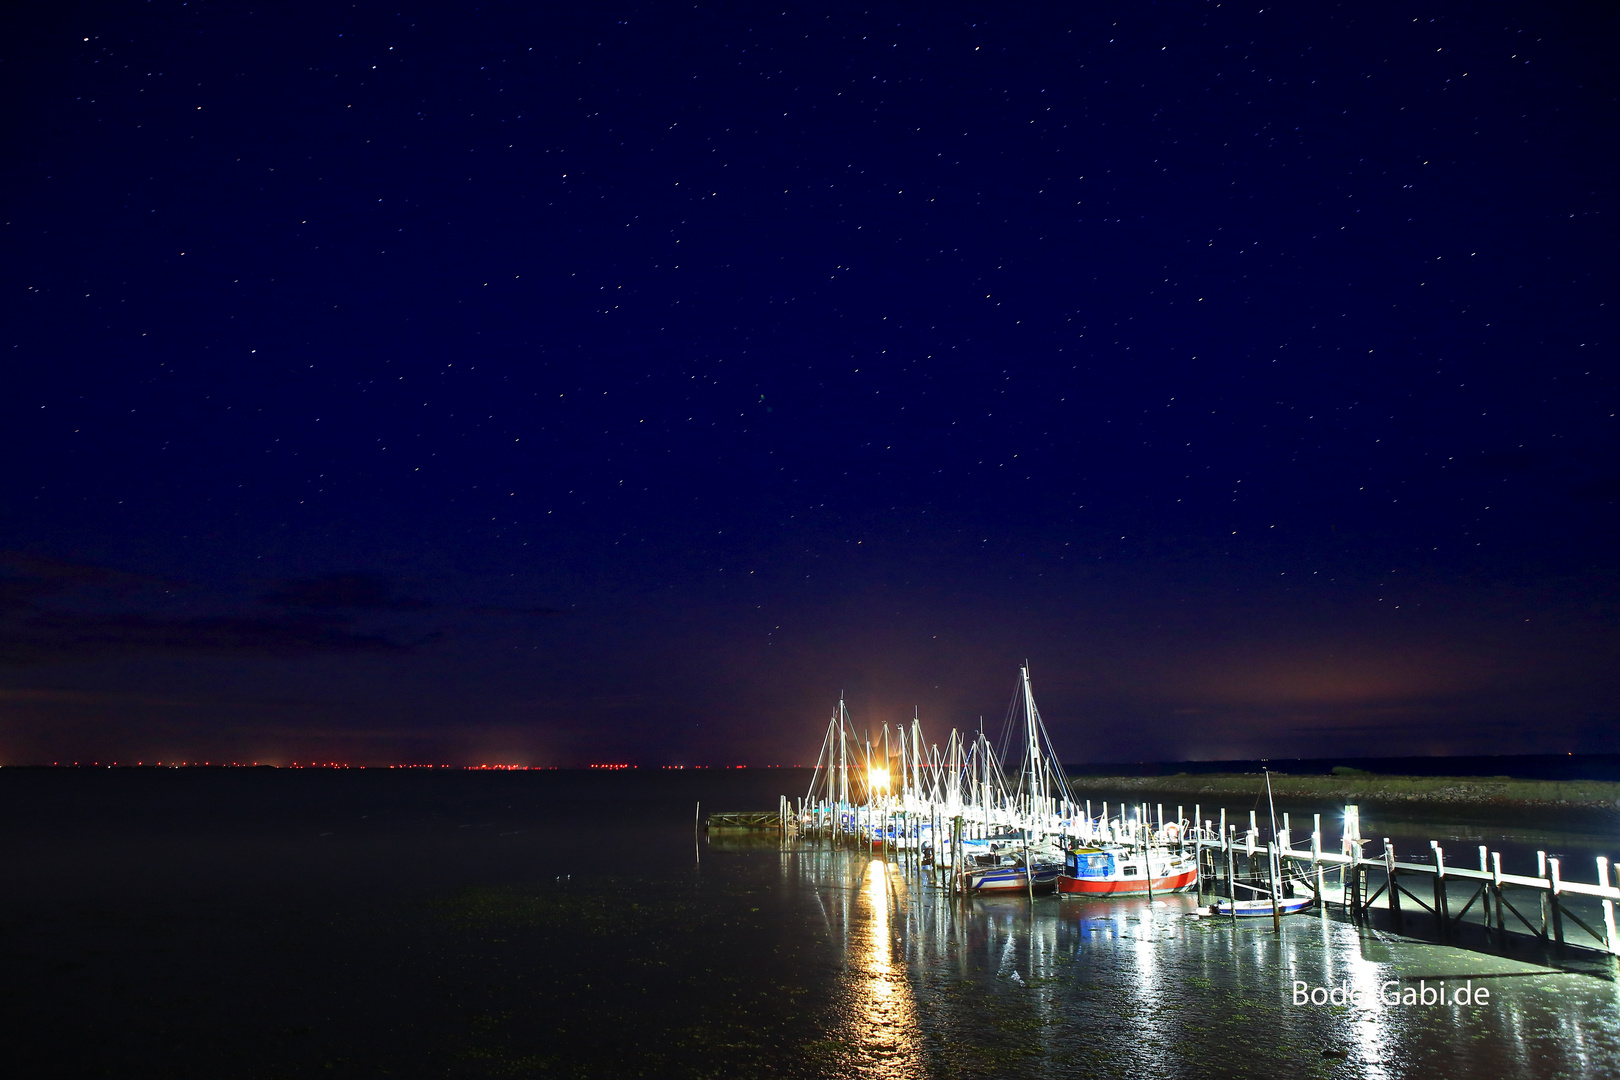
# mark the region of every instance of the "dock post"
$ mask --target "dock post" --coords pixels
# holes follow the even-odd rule
[[[1281,858],[1277,843],[1277,839],[1274,834],[1267,848],[1270,882],[1274,931],[1280,934],[1280,904],[1282,883],[1281,876]]]
[[[952,818],[950,833],[949,845],[950,857],[950,877],[948,885],[948,894],[954,896],[961,891],[962,853],[959,849],[959,839],[961,823],[961,817]]]
[[[1434,881],[1434,911],[1436,916],[1438,937],[1443,941],[1449,937],[1449,911],[1443,852],[1437,841],[1430,841],[1434,855],[1436,870]]]
[[[1231,916],[1235,927],[1237,918],[1237,900],[1235,874],[1235,826],[1233,832],[1229,833],[1223,838],[1225,842],[1228,886],[1228,896],[1231,903]]]
[[[1384,849],[1386,873],[1386,890],[1388,894],[1388,907],[1396,932],[1400,930],[1403,924],[1394,854],[1391,846],[1390,837],[1384,839]]]
[[[1359,809],[1357,805],[1346,804],[1344,814],[1344,841],[1350,861],[1348,865],[1341,868],[1341,879],[1344,883],[1343,894],[1345,909],[1358,924],[1361,920],[1362,913],[1360,904],[1362,877],[1360,868],[1361,848]]]
[[[1316,896],[1316,903],[1321,910],[1325,911],[1325,900],[1324,896],[1325,882],[1321,862],[1321,833],[1320,814],[1315,814],[1313,821],[1313,828],[1311,844],[1311,865],[1312,875]]]
[[[1032,905],[1034,900],[1033,885],[1033,877],[1030,859],[1030,842],[1033,826],[1033,814],[1025,822],[1023,844],[1024,866],[1029,899]]]
[[[1538,860],[1537,876],[1543,880],[1544,884],[1540,892],[1540,916],[1541,927],[1539,936],[1545,941],[1549,935],[1549,909],[1548,898],[1550,891],[1550,880],[1548,876],[1547,856],[1545,850],[1538,850],[1537,854]]]
[[[1604,914],[1605,946],[1611,955],[1620,955],[1620,935],[1617,935],[1614,906],[1614,901],[1607,897],[1603,897],[1602,904]],[[1598,856],[1596,860],[1598,875],[1598,884],[1605,889],[1610,888],[1610,864],[1606,857]]]
[[[933,859],[933,878],[936,885],[938,884],[944,854],[937,805],[932,808],[931,821],[931,840]]]
[[[1551,885],[1550,892],[1550,901],[1554,939],[1557,944],[1562,947],[1564,940],[1562,921],[1562,913],[1559,902],[1561,887],[1560,859],[1551,857],[1548,861],[1550,872]]]
[[[1153,899],[1153,868],[1151,860],[1151,837],[1149,834],[1149,842],[1144,844],[1143,853],[1144,868],[1146,876],[1147,895],[1151,912],[1151,907]]]
[[[1492,852],[1492,889],[1494,893],[1496,924],[1499,939],[1504,938],[1506,931],[1505,910],[1502,898],[1501,869],[1501,857],[1499,852]]]
[[[1488,934],[1492,926],[1491,900],[1493,900],[1488,882],[1482,886],[1481,897],[1483,908],[1483,923]],[[1480,845],[1478,849],[1479,855],[1479,869],[1482,875],[1489,875],[1489,869],[1486,845]]]

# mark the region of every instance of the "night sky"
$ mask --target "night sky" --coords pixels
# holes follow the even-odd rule
[[[257,5],[159,2],[8,6],[0,17],[1,159],[0,763],[108,760],[762,764],[811,762],[841,689],[862,728],[921,714],[928,731],[1000,721],[1025,657],[1056,745],[1074,763],[1215,757],[1620,751],[1620,382],[1615,371],[1617,20],[1594,5],[916,4],[798,7],[708,3]]]

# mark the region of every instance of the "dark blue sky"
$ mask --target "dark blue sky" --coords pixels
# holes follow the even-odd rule
[[[1000,714],[1025,656],[1058,747],[1071,759],[1620,750],[1620,455],[1615,361],[1616,22],[1587,6],[890,5],[768,9],[746,4],[250,6],[162,2],[7,9],[0,47],[5,96],[0,531],[0,758],[773,763],[810,759],[840,688],[864,726],[921,713],[933,730]]]

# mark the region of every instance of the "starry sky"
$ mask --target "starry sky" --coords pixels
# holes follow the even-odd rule
[[[265,5],[155,1],[9,6],[0,17],[5,96],[0,333],[0,763],[100,760],[765,764],[810,762],[841,690],[863,728],[920,714],[928,731],[1000,721],[1025,658],[1054,742],[1069,761],[1620,750],[1620,390],[1615,369],[1617,20],[1594,5],[874,4],[801,7],[703,3]]]

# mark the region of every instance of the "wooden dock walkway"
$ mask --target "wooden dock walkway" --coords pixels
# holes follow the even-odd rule
[[[1504,872],[1501,853],[1479,845],[1477,868],[1451,864],[1439,842],[1430,841],[1427,861],[1398,859],[1390,838],[1383,838],[1380,853],[1366,853],[1358,806],[1345,806],[1340,851],[1323,850],[1320,814],[1315,815],[1307,846],[1296,846],[1287,812],[1273,844],[1263,843],[1256,812],[1250,811],[1247,831],[1230,824],[1224,808],[1217,819],[1201,820],[1201,805],[1189,820],[1179,806],[1168,830],[1163,804],[1159,804],[1156,829],[1147,803],[1133,808],[1134,820],[1127,820],[1127,806],[1119,806],[1119,818],[1093,819],[1088,801],[1080,837],[1069,831],[1075,821],[1043,821],[1046,832],[1063,836],[1066,843],[1126,843],[1197,854],[1200,893],[1258,899],[1301,888],[1311,891],[1319,909],[1339,908],[1358,924],[1385,908],[1399,930],[1421,911],[1432,917],[1438,939],[1454,943],[1465,925],[1477,925],[1499,943],[1519,932],[1561,948],[1566,946],[1620,956],[1615,907],[1620,897],[1609,858],[1595,857],[1596,882],[1570,880],[1562,860],[1538,851],[1535,876]],[[813,812],[782,798],[780,813],[711,814],[709,827],[780,831],[784,841],[802,835],[835,843],[877,843],[921,861],[924,828],[951,829],[952,844],[929,866],[937,877],[941,865],[952,867],[965,819],[945,817],[947,809],[933,806],[925,819],[872,807],[856,807],[832,817],[824,804]],[[1032,818],[1009,811],[998,811],[999,824],[1030,825]]]
[[[747,811],[719,812],[710,814],[706,820],[706,825],[709,830],[766,830],[780,832],[783,827],[783,815],[779,812]]]
[[[1609,859],[1595,857],[1596,883],[1567,880],[1560,860],[1539,851],[1537,876],[1504,873],[1500,853],[1478,846],[1478,869],[1449,864],[1439,843],[1430,841],[1430,861],[1399,861],[1388,837],[1377,855],[1364,854],[1357,806],[1345,807],[1346,832],[1339,852],[1322,850],[1320,815],[1316,815],[1309,848],[1294,847],[1286,819],[1275,846],[1260,843],[1254,821],[1244,834],[1226,823],[1223,809],[1219,828],[1213,818],[1195,827],[1186,843],[1198,852],[1201,880],[1227,887],[1227,896],[1243,888],[1258,896],[1267,883],[1263,869],[1275,854],[1278,866],[1304,871],[1303,884],[1314,891],[1319,905],[1334,904],[1358,921],[1368,916],[1380,898],[1398,925],[1405,903],[1431,914],[1442,938],[1449,938],[1477,903],[1479,919],[1487,932],[1502,935],[1519,927],[1537,939],[1620,955],[1620,935],[1616,929],[1615,907],[1620,891],[1612,882]],[[1596,899],[1601,914],[1595,927],[1570,908],[1571,897]],[[1331,874],[1339,878],[1336,897],[1326,881]],[[1240,858],[1247,873],[1237,873]]]

